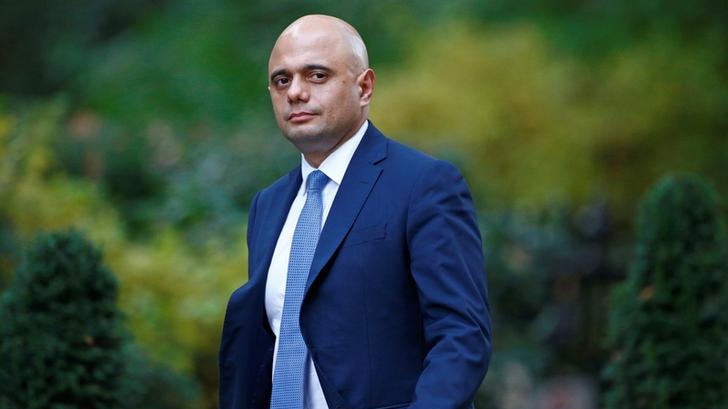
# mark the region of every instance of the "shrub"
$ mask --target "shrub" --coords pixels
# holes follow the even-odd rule
[[[129,338],[123,326],[122,316],[116,305],[118,286],[115,276],[102,264],[100,253],[77,232],[40,235],[31,246],[13,281],[0,298],[0,383],[0,402],[3,408],[41,409],[54,408],[81,408],[85,409],[118,408],[122,399],[120,392],[124,381],[126,366],[124,348]]]
[[[728,376],[728,286],[728,263],[725,229],[719,216],[716,195],[710,186],[695,176],[673,175],[666,178],[656,185],[642,204],[639,215],[636,249],[627,280],[613,292],[613,309],[610,316],[608,344],[613,351],[612,360],[603,373],[608,386],[605,396],[605,409],[649,408],[680,409],[728,407],[728,391],[724,384]]]

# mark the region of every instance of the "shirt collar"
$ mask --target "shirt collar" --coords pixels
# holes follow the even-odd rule
[[[322,162],[318,169],[322,171],[329,179],[338,185],[340,185],[350,162],[368,127],[368,121],[367,119],[352,137],[341,145],[327,157]],[[302,153],[301,158],[301,172],[304,186],[308,176],[312,172],[316,169],[307,162]],[[306,193],[304,187],[300,193]]]

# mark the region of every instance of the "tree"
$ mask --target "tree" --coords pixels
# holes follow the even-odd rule
[[[639,215],[636,249],[627,280],[613,292],[613,309],[610,317],[608,342],[613,352],[612,360],[603,373],[608,386],[605,397],[605,409],[649,408],[680,409],[727,407],[728,391],[724,384],[728,376],[728,290],[728,261],[725,228],[718,211],[717,197],[712,188],[698,177],[686,175],[670,175],[657,184],[642,204]]]
[[[116,278],[102,263],[100,253],[77,232],[40,235],[30,247],[11,285],[0,297],[0,407],[30,409],[39,408],[88,409],[119,408],[122,401],[121,391],[125,384],[126,361],[124,349],[130,339],[123,325],[122,316],[116,305],[118,286]]]

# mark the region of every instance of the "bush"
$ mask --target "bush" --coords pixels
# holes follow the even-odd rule
[[[14,280],[0,298],[0,387],[0,409],[64,408],[95,409],[185,409],[198,402],[200,390],[194,381],[149,358],[143,350],[134,344],[123,324],[123,317],[116,305],[118,290],[117,278],[101,263],[101,254],[77,232],[40,235],[27,252],[24,264],[19,268]]]
[[[718,211],[716,196],[711,187],[697,177],[681,175],[664,178],[648,195],[640,210],[636,250],[627,280],[613,292],[613,309],[610,317],[608,342],[613,351],[612,361],[605,370],[604,376],[608,386],[605,397],[605,409],[649,408],[680,409],[728,407],[728,391],[724,384],[728,376],[728,290],[728,263],[725,230]]]
[[[116,279],[110,271],[102,265],[100,253],[77,232],[41,235],[31,246],[13,281],[0,299],[0,360],[4,363],[0,369],[0,401],[5,407],[26,409],[41,408],[117,408],[122,400],[119,392],[123,384],[126,367],[123,349],[129,338],[123,326],[121,314],[116,305],[118,286]]]

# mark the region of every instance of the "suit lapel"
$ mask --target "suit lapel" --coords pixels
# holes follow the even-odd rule
[[[370,123],[366,133],[351,160],[335,198],[319,239],[307,282],[306,291],[309,289],[346,235],[357,217],[362,206],[372,189],[382,170],[379,162],[386,157],[386,138]]]

